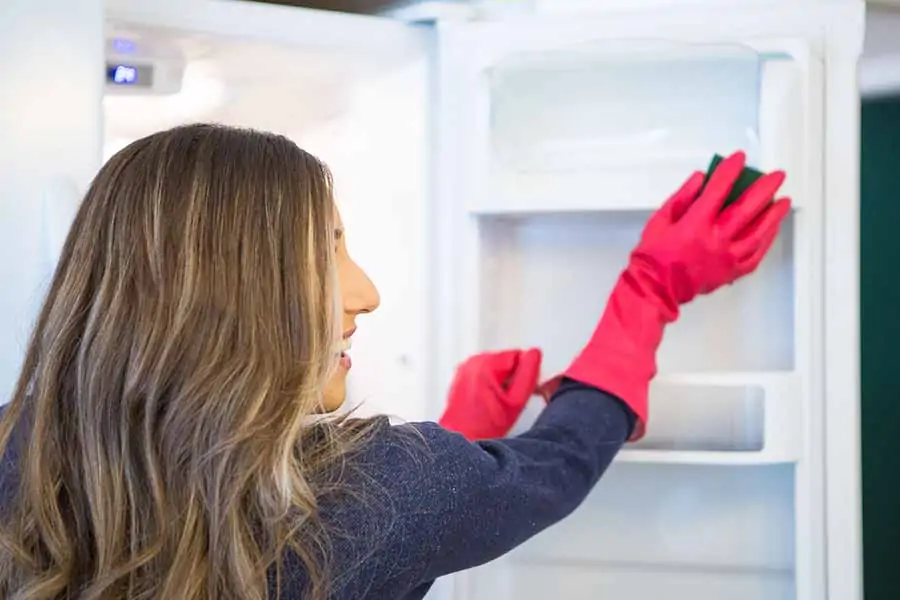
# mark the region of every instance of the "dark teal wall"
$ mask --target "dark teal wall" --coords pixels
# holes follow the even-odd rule
[[[881,100],[865,101],[862,108],[861,217],[861,287],[862,423],[864,565],[865,600],[900,600],[900,353],[897,345],[900,340],[900,97]]]

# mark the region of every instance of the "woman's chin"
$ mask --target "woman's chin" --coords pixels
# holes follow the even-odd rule
[[[324,392],[323,403],[323,407],[326,412],[333,412],[339,409],[344,403],[346,399],[346,377],[347,373],[344,369],[339,367],[338,371],[327,385]]]

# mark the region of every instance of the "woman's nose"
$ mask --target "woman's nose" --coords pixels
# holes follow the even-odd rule
[[[355,315],[373,312],[380,304],[380,296],[376,287],[364,271],[355,262],[351,261],[351,268],[345,281],[342,286],[344,310],[346,314]]]

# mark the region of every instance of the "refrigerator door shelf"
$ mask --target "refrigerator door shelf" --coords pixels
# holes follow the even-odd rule
[[[791,373],[761,373],[680,374],[658,377],[651,386],[651,417],[645,438],[635,443],[627,445],[618,458],[625,462],[712,464],[766,464],[794,462],[801,458],[800,380],[798,375]]]
[[[797,462],[803,459],[801,407],[802,401],[801,378],[796,372],[769,372],[695,373],[661,374],[652,383],[650,393],[650,416],[646,436],[637,442],[626,444],[615,460],[624,463],[718,465],[771,465]],[[544,408],[544,401],[535,399],[526,409],[513,431],[513,435],[526,431]]]
[[[685,160],[654,167],[633,167],[603,172],[576,171],[561,177],[549,177],[540,173],[503,174],[496,177],[494,192],[470,206],[470,213],[476,215],[515,215],[586,212],[649,211],[659,208],[669,196],[683,184],[692,172],[703,169],[713,156],[704,155],[704,159]],[[780,195],[792,198],[792,209],[799,212],[806,204],[806,196],[789,193],[793,183],[790,173]]]

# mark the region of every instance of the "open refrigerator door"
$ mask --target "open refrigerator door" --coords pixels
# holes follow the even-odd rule
[[[201,121],[266,130],[284,135],[324,161],[333,173],[335,194],[346,230],[349,249],[376,282],[384,300],[378,311],[366,316],[353,340],[354,368],[348,382],[347,410],[358,408],[360,414],[384,413],[407,420],[425,419],[423,306],[423,251],[426,234],[422,225],[428,182],[428,99],[431,65],[429,29],[384,17],[356,15],[235,0],[189,0],[149,4],[141,0],[111,0],[106,7],[107,65],[166,68],[166,73],[182,73],[172,92],[108,85],[103,105],[107,157],[131,141],[172,126]]]
[[[841,14],[832,8],[815,11],[756,7],[741,10],[687,9],[656,15],[621,10],[603,18],[547,17],[443,26],[441,34],[438,186],[440,234],[435,255],[443,277],[436,300],[440,387],[462,357],[484,350],[538,346],[544,350],[546,376],[563,369],[590,334],[648,216],[695,170],[705,170],[712,156],[745,149],[750,164],[762,170],[784,169],[789,175],[783,192],[793,198],[794,210],[768,257],[753,276],[685,307],[679,321],[668,328],[658,359],[659,374],[651,389],[651,416],[646,437],[624,449],[593,495],[571,518],[523,546],[509,557],[459,578],[457,598],[629,597],[638,600],[672,597],[805,600],[859,597],[830,591],[826,547],[829,536],[825,484],[827,454],[826,337],[826,212],[829,157],[822,150],[830,131],[825,108],[830,99],[826,76],[834,40],[851,56],[854,46],[838,35]],[[527,427],[542,404],[536,400],[519,425]],[[846,38],[858,35],[848,3]],[[852,563],[839,585],[853,590]]]

